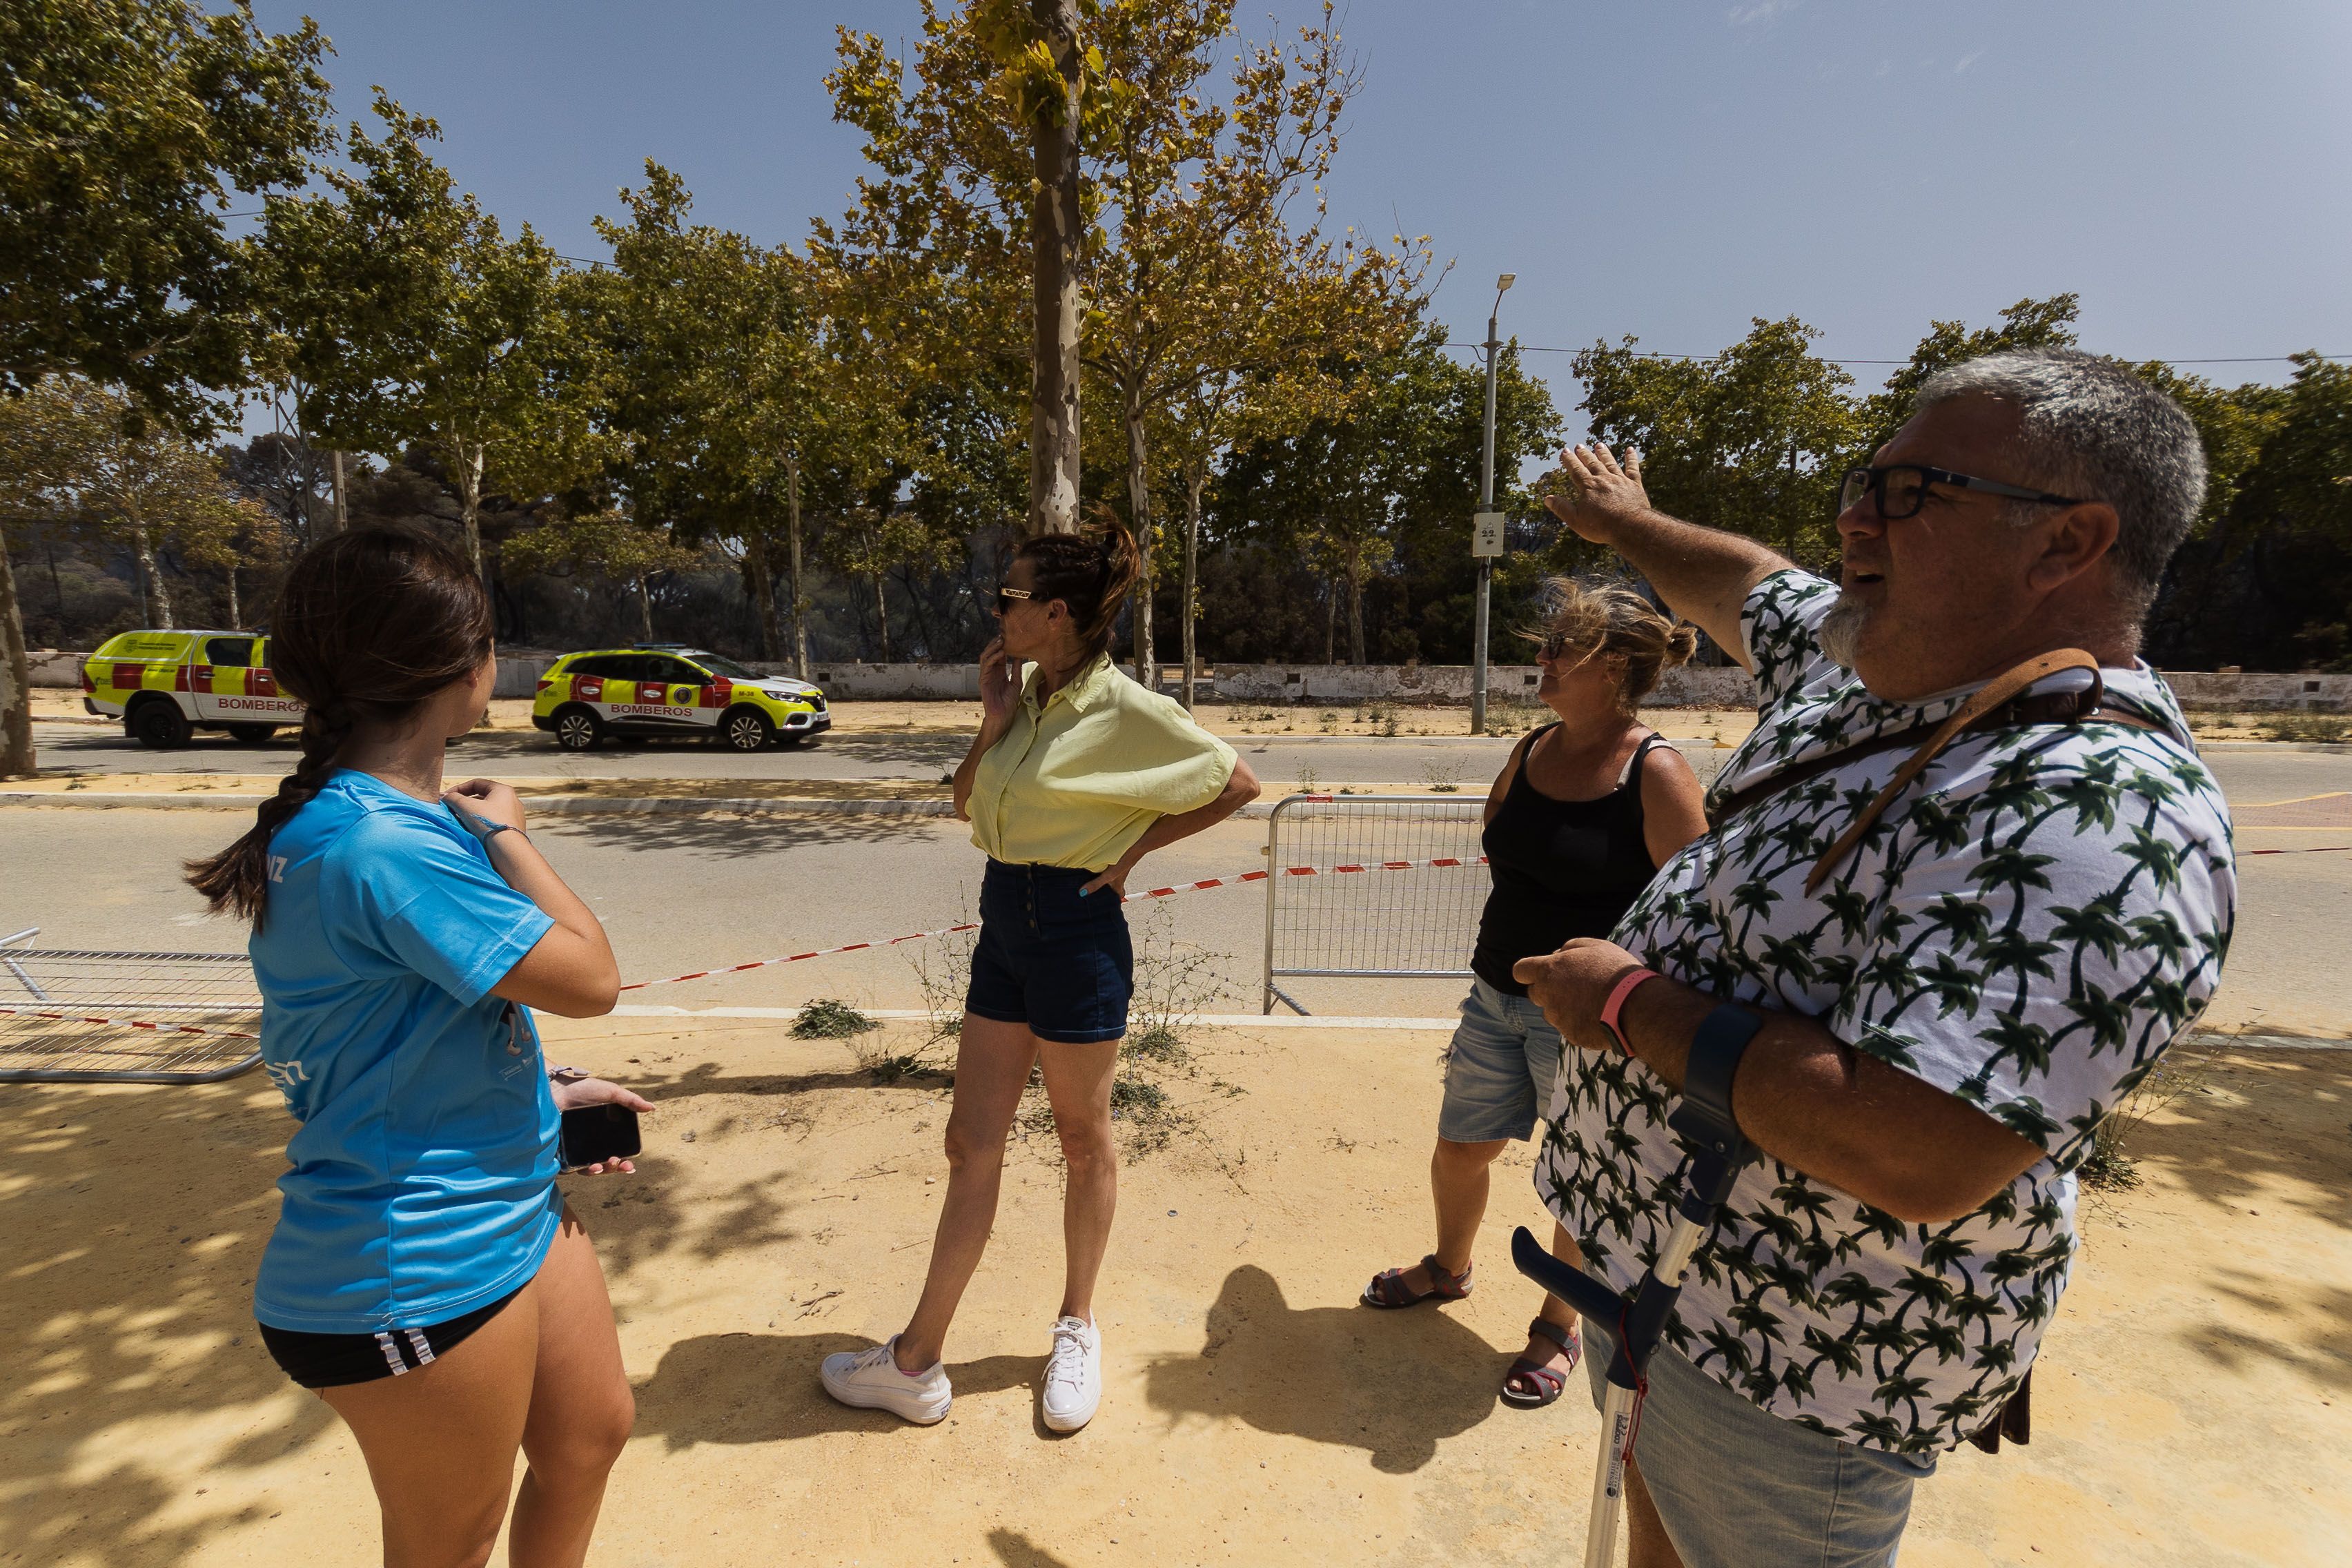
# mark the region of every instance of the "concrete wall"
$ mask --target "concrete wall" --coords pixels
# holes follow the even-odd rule
[[[1470,666],[1365,667],[1258,665],[1223,667],[1218,671],[1217,692],[1221,700],[1273,704],[1314,702],[1352,704],[1377,702],[1462,706],[1469,701],[1473,672]],[[1738,667],[1698,668],[1685,667],[1665,672],[1657,689],[1646,700],[1649,705],[1732,708],[1754,706],[1753,680]],[[1490,666],[1488,689],[1492,699],[1533,700],[1539,672],[1531,666]]]
[[[2352,674],[2262,674],[2165,671],[2164,675],[2185,708],[2192,710],[2258,711],[2285,710],[2352,711]]]
[[[1359,705],[1375,702],[1461,706],[1468,702],[1471,670],[1467,666],[1357,667],[1314,665],[1226,666],[1202,683],[1203,695],[1218,700],[1273,705],[1309,703]],[[2229,711],[2352,711],[2352,674],[2263,674],[2166,671],[2165,677],[2188,709]],[[835,700],[977,700],[978,666],[966,665],[817,663],[811,668],[816,683]],[[1684,668],[1666,671],[1645,706],[1732,709],[1753,706],[1751,678],[1737,667]],[[34,687],[79,688],[85,651],[33,650],[28,655]],[[496,696],[530,699],[554,655],[500,657]],[[1538,675],[1533,666],[1491,666],[1489,692],[1496,699],[1532,700]],[[790,675],[789,665],[751,663],[748,667],[762,674]],[[1177,671],[1168,666],[1160,689],[1174,691]]]

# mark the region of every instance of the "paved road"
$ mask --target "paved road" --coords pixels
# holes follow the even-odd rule
[[[534,830],[552,859],[606,921],[629,978],[646,978],[947,924],[971,910],[982,862],[958,825],[937,820],[700,816],[550,818]],[[228,950],[241,944],[241,929],[206,919],[177,877],[180,861],[225,844],[242,825],[232,812],[0,810],[0,933],[39,924],[45,945]],[[2265,1019],[2281,1026],[2352,1032],[2352,1002],[2342,986],[2343,953],[2352,951],[2352,854],[2284,854],[2243,859],[2243,906],[2221,1017]],[[815,995],[841,995],[884,1007],[920,1003],[912,947],[772,969],[634,996],[683,1005],[791,1005]],[[1255,1006],[1266,898],[1255,885],[1180,896],[1139,914],[1146,944],[1172,939],[1217,953],[1224,1005]],[[2352,788],[2352,755],[2293,752],[2219,752],[2212,763],[2241,813],[2256,804]],[[1259,866],[1265,825],[1237,821],[1183,843],[1149,862],[1150,879],[1160,884],[1234,873]],[[1457,983],[1301,982],[1301,994],[1318,1011],[1434,1015],[1451,1008]],[[2241,827],[2242,849],[2352,843],[2352,831]],[[1430,747],[1388,742],[1361,750],[1410,762]]]
[[[452,752],[451,766],[509,778],[824,780],[934,780],[955,767],[967,751],[968,736],[837,731],[801,748],[740,754],[693,741],[612,743],[586,754],[562,752],[547,735],[478,732]],[[1507,755],[1510,741],[1464,736],[1366,739],[1345,737],[1238,737],[1234,740],[1261,777],[1290,783],[1310,771],[1321,784],[1449,782],[1470,785],[1488,780]],[[201,734],[185,750],[158,751],[139,746],[115,728],[50,721],[34,725],[39,767],[102,774],[126,773],[279,774],[292,771],[299,753],[289,733],[271,742],[249,746],[219,735]],[[1692,755],[1706,761],[1708,748],[1695,744]]]

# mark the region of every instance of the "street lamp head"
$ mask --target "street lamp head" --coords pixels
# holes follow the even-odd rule
[[[1507,291],[1513,285],[1516,279],[1516,273],[1505,272],[1499,276],[1497,285],[1498,294]]]

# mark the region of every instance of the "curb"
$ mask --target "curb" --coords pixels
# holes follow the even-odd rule
[[[951,802],[918,799],[840,799],[822,797],[586,797],[524,795],[524,805],[531,816],[661,815],[701,814],[849,816],[951,817]],[[56,806],[80,809],[139,809],[253,810],[271,796],[249,794],[183,793],[0,791],[0,806]]]

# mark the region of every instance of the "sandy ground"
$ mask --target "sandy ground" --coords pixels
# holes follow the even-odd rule
[[[1058,1286],[1057,1171],[1047,1135],[1016,1143],[997,1237],[948,1352],[959,1395],[951,1423],[927,1431],[831,1405],[814,1379],[816,1359],[895,1330],[918,1288],[945,1167],[937,1144],[947,1097],[937,1079],[876,1084],[840,1043],[793,1041],[774,1026],[551,1025],[555,1052],[627,1077],[657,1100],[640,1174],[572,1187],[606,1262],[640,1411],[591,1561],[604,1564],[1562,1562],[1581,1532],[1595,1418],[1580,1397],[1533,1414],[1499,1407],[1493,1394],[1533,1301],[1502,1260],[1508,1226],[1538,1218],[1521,1149],[1499,1170],[1475,1294],[1458,1307],[1388,1315],[1353,1305],[1364,1277],[1426,1248],[1425,1152],[1437,1097],[1437,1034],[1301,1029],[1209,1035],[1172,1089],[1188,1124],[1129,1166],[1102,1305],[1108,1393],[1094,1426],[1066,1440],[1042,1432],[1034,1391]],[[2143,1184],[2093,1205],[2085,1256],[2048,1344],[2030,1448],[1952,1455],[1921,1492],[1906,1564],[2336,1564],[2352,1526],[2352,1264],[2344,1210],[2352,1050],[2232,1053],[2138,1134]],[[288,1386],[261,1351],[246,1310],[288,1125],[266,1079],[208,1087],[0,1089],[0,1205],[8,1237],[0,1381],[0,1563],[91,1568],[173,1563],[337,1568],[376,1561],[373,1502],[356,1451],[322,1405]]]

